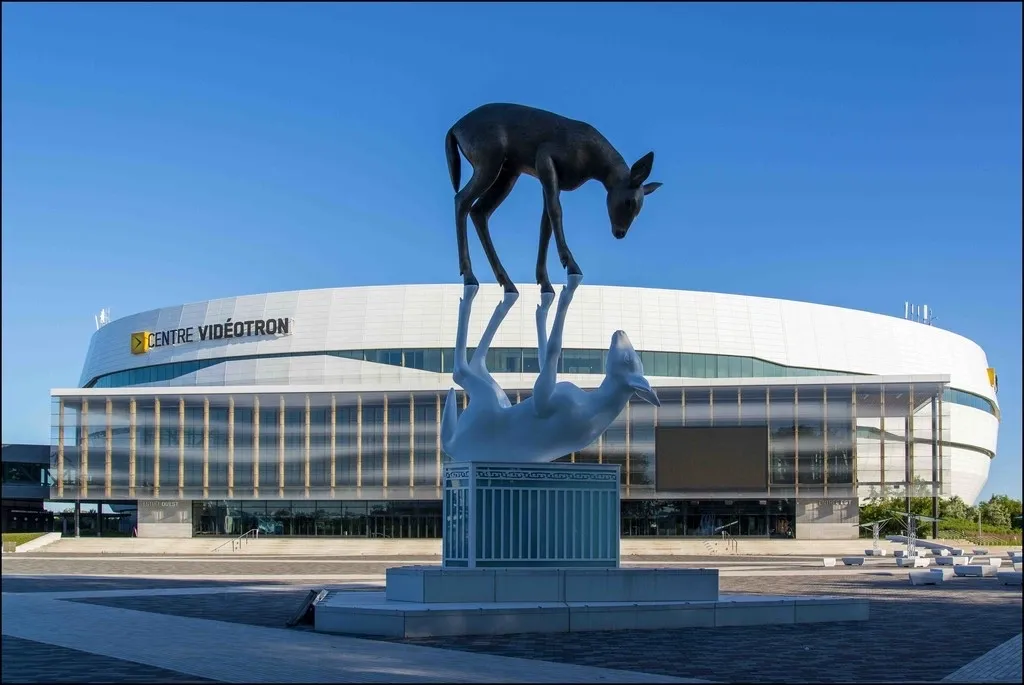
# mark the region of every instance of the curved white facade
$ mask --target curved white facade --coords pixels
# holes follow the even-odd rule
[[[82,386],[108,374],[155,365],[217,359],[226,361],[169,379],[139,384],[153,386],[327,385],[347,389],[444,389],[452,385],[448,374],[329,356],[324,352],[373,349],[446,348],[453,347],[461,285],[408,285],[325,289],[251,295],[157,309],[118,319],[102,327],[92,338],[81,377]],[[976,343],[948,331],[899,318],[829,306],[757,297],[700,292],[585,285],[577,292],[565,325],[565,349],[606,349],[613,330],[626,330],[636,350],[752,357],[781,365],[868,375],[894,376],[941,374],[950,377],[950,387],[988,399],[997,408],[984,351]],[[991,411],[949,402],[949,441],[966,447],[952,446],[952,492],[973,503],[988,477],[990,457],[969,447],[995,453],[999,420]],[[525,291],[497,334],[491,348],[528,348],[537,345],[534,315],[540,293]],[[288,319],[288,334],[200,340],[197,327],[224,323],[230,318],[232,323],[272,319]],[[193,330],[192,341],[152,348],[143,354],[132,354],[131,333],[177,330]],[[501,293],[499,286],[481,286],[473,314],[469,343],[478,339]],[[507,389],[532,387],[533,374],[494,374]],[[599,375],[568,376],[582,386],[597,384]],[[653,385],[679,384],[684,378],[650,377]],[[700,379],[703,384],[726,383],[733,379]]]

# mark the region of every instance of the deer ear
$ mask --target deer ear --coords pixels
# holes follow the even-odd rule
[[[643,185],[643,189],[644,195],[648,195],[652,193],[662,186],[663,184],[659,182],[651,182]]]
[[[653,151],[648,153],[634,163],[630,170],[630,187],[637,188],[641,186],[651,173],[653,165],[654,155]]]

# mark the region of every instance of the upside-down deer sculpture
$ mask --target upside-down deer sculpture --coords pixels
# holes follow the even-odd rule
[[[553,235],[561,264],[570,276],[582,273],[566,243],[563,228],[559,191],[573,191],[589,180],[599,180],[607,189],[607,207],[613,235],[619,239],[624,237],[643,205],[644,197],[659,188],[661,183],[645,183],[652,170],[654,153],[650,151],[630,167],[619,152],[592,125],[546,111],[515,104],[494,103],[481,106],[467,114],[452,126],[446,136],[446,154],[450,177],[456,194],[455,209],[460,272],[467,286],[479,284],[472,270],[467,239],[467,218],[471,218],[495,276],[506,292],[518,292],[501,263],[489,235],[488,220],[495,210],[508,196],[520,176],[525,173],[538,179],[543,187],[544,209],[541,221],[536,279],[543,292],[554,293],[547,271],[547,249]],[[461,168],[460,150],[473,167],[472,177],[460,191]]]
[[[466,285],[460,303],[453,378],[468,393],[470,401],[462,416],[458,415],[454,388],[447,395],[441,423],[441,442],[444,452],[455,461],[548,462],[586,447],[594,442],[617,417],[634,394],[657,407],[660,401],[644,375],[641,361],[623,330],[613,333],[607,358],[605,379],[597,389],[586,391],[569,382],[556,382],[558,361],[561,354],[565,316],[582,276],[571,274],[559,297],[555,319],[549,339],[546,332],[548,310],[554,298],[554,292],[543,292],[536,314],[540,371],[531,396],[514,406],[486,368],[485,362],[489,346],[498,328],[519,296],[509,291],[497,306],[471,359],[467,359],[467,336],[472,303],[478,289],[478,285]]]

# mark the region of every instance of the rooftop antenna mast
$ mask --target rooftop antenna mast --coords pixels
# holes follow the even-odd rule
[[[905,301],[904,306],[904,319],[931,326],[935,320],[934,314],[934,310],[930,308],[928,304],[920,305],[913,304],[909,301]]]
[[[98,315],[94,316],[95,325],[97,330],[107,324],[111,322],[110,311],[107,307],[100,310]]]

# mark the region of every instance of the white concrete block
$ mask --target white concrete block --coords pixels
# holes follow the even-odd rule
[[[940,569],[928,569],[926,570],[913,570],[909,572],[909,579],[912,585],[933,585],[942,583],[945,578]]]
[[[1022,586],[1022,573],[1019,571],[999,571],[996,575],[999,580],[1005,585],[1011,585]]]
[[[836,558],[832,557],[824,557],[823,560],[823,567],[835,567],[837,562]]]

